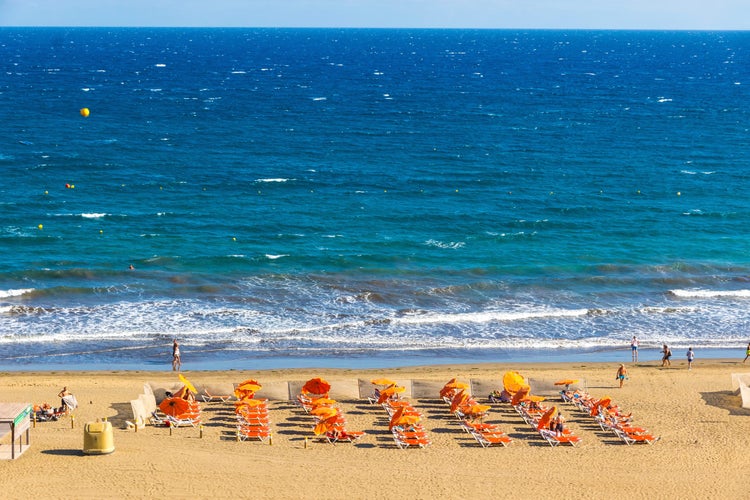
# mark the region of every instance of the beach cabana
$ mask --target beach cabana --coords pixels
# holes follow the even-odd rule
[[[5,459],[15,459],[26,451],[30,445],[29,439],[30,419],[33,410],[31,404],[27,403],[0,403],[0,440],[9,434],[11,435],[11,441],[9,446],[5,445],[0,445],[0,458]],[[23,439],[24,433],[26,438],[26,445],[23,444]]]

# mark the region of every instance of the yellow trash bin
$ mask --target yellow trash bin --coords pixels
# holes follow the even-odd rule
[[[83,453],[88,454],[106,454],[114,452],[113,433],[111,422],[90,422],[84,425],[84,438]]]

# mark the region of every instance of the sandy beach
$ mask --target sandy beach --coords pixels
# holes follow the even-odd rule
[[[81,406],[72,415],[54,422],[39,422],[31,431],[31,448],[15,461],[0,461],[4,498],[27,498],[39,495],[67,498],[318,498],[453,498],[457,497],[520,498],[529,497],[586,498],[606,496],[637,498],[711,498],[747,496],[743,472],[750,464],[749,413],[731,389],[731,374],[750,370],[736,360],[699,360],[689,372],[684,361],[678,360],[664,370],[657,361],[628,365],[630,378],[622,389],[617,387],[615,363],[495,364],[417,367],[381,370],[348,370],[184,371],[195,386],[220,390],[251,377],[265,385],[258,395],[269,398],[274,432],[272,444],[251,441],[237,442],[234,435],[233,403],[212,402],[203,404],[203,437],[198,428],[147,427],[136,432],[125,425],[133,416],[129,401],[142,393],[146,382],[157,391],[179,385],[177,375],[168,371],[33,372],[5,372],[0,375],[0,402],[58,403],[56,395],[63,385],[76,395]],[[452,377],[471,383],[477,398],[483,401],[508,369],[517,371],[529,380],[533,392],[550,395],[549,402],[564,412],[570,429],[583,439],[581,445],[550,447],[506,404],[495,405],[486,421],[500,424],[513,441],[509,446],[483,449],[461,429],[436,391]],[[422,413],[433,445],[424,449],[398,449],[389,435],[385,410],[362,399],[369,378],[388,377],[407,385],[409,399]],[[574,377],[595,397],[610,396],[623,410],[634,414],[634,423],[661,437],[655,444],[627,446],[599,428],[592,419],[554,396],[554,381]],[[287,400],[301,382],[319,375],[332,383],[332,394],[347,417],[349,429],[368,432],[358,443],[327,444],[304,440],[312,437],[312,418]],[[105,418],[113,424],[114,453],[106,455],[83,455],[83,424]]]

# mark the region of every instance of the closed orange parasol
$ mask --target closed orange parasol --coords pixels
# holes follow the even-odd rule
[[[331,385],[325,379],[319,378],[314,378],[307,381],[302,388],[303,392],[311,394],[326,394],[330,391]]]
[[[544,413],[540,418],[537,427],[538,430],[544,429],[548,428],[553,415],[556,411],[556,407],[554,405]]]
[[[160,404],[159,408],[164,414],[176,417],[188,412],[190,408],[190,402],[182,398],[177,397],[165,398]]]
[[[450,412],[454,412],[469,399],[469,395],[462,390],[461,390],[452,399],[451,403]]]
[[[333,430],[334,425],[335,424],[327,420],[319,421],[315,426],[313,431],[316,436],[321,435],[330,431]]]
[[[521,387],[513,394],[511,401],[511,405],[515,406],[525,399],[526,399],[530,392],[530,388],[528,385]]]
[[[511,395],[516,393],[519,389],[528,385],[524,378],[520,373],[514,371],[510,371],[505,373],[503,377],[503,381],[504,389]]]

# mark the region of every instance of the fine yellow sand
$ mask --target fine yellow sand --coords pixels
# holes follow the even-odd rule
[[[38,423],[31,431],[31,448],[15,461],[0,461],[0,498],[560,498],[748,498],[746,478],[750,460],[750,410],[742,410],[740,398],[731,392],[731,374],[750,369],[735,360],[698,361],[691,372],[678,360],[671,369],[661,369],[658,362],[628,364],[630,379],[621,390],[615,386],[616,363],[464,365],[375,370],[274,370],[254,372],[184,372],[193,384],[220,389],[252,377],[267,385],[274,431],[273,443],[235,442],[232,403],[205,403],[203,437],[193,428],[170,429],[150,426],[137,432],[125,429],[125,420],[133,420],[130,404],[148,381],[158,389],[174,386],[178,378],[170,371],[0,373],[0,402],[58,403],[56,393],[66,384],[82,405],[74,412],[74,429],[68,416],[57,422]],[[454,377],[472,384],[481,400],[508,369],[521,372],[540,392],[553,393],[556,379],[579,378],[595,397],[609,396],[625,410],[633,412],[637,424],[662,437],[655,445],[626,446],[598,428],[591,418],[550,397],[564,413],[571,429],[584,440],[578,447],[550,447],[532,431],[508,405],[495,405],[488,421],[498,423],[515,440],[508,448],[482,448],[457,426],[444,402],[426,394]],[[348,394],[357,387],[356,380],[384,376],[408,383],[413,404],[423,412],[433,445],[425,449],[396,449],[387,429],[386,413],[380,407]],[[285,387],[319,375],[330,381],[352,430],[364,430],[369,434],[357,444],[304,443],[312,434],[311,418],[286,400]],[[83,424],[105,417],[114,424],[114,454],[83,455]]]

